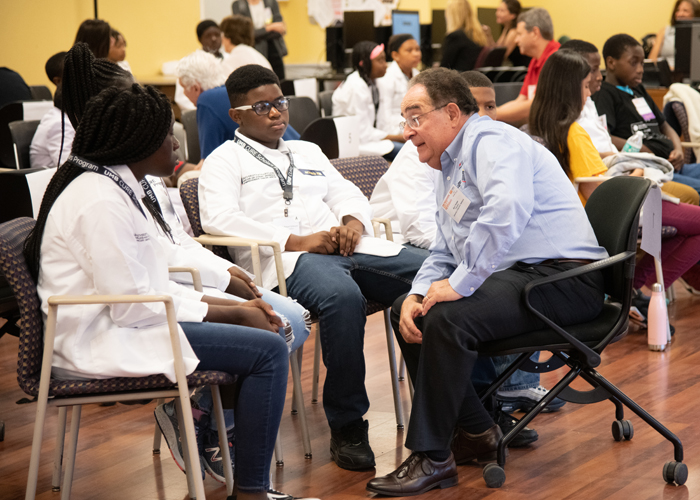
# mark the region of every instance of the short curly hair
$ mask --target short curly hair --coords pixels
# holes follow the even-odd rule
[[[478,112],[479,108],[465,80],[457,71],[444,68],[432,68],[424,71],[412,78],[409,84],[409,88],[417,85],[421,85],[425,87],[428,94],[434,105],[438,107],[452,102],[456,104],[464,114],[468,115],[473,113]]]
[[[280,81],[274,72],[260,65],[251,64],[242,66],[238,68],[230,74],[225,84],[229,99],[232,108],[239,106],[247,93],[252,90],[262,86],[272,84],[280,86]]]

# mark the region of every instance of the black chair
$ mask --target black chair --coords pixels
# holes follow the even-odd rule
[[[23,120],[24,114],[22,102],[14,102],[7,104],[0,109],[0,167],[7,168],[16,168],[16,164],[13,145],[12,138],[9,128],[9,123]]]
[[[294,80],[282,80],[280,83],[280,88],[284,96],[295,96],[295,93]]]
[[[319,111],[317,105],[311,98],[303,96],[287,96],[289,103],[289,123],[294,129],[300,133],[303,132],[310,123],[319,118]]]
[[[33,100],[39,101],[44,100],[53,100],[52,94],[49,88],[43,85],[37,85],[33,86],[30,86],[30,89]]]
[[[28,169],[4,171],[0,171],[0,224],[20,217],[33,217],[33,209],[30,192],[26,179],[27,174],[44,170],[43,168],[36,168],[32,169]]]
[[[607,250],[611,257],[552,276],[532,281],[524,288],[523,297],[530,311],[541,319],[549,328],[501,340],[481,343],[478,347],[479,354],[491,356],[511,354],[521,354],[481,396],[482,402],[488,400],[505,381],[518,369],[539,373],[552,371],[566,365],[570,369],[539,403],[499,442],[497,463],[488,464],[482,473],[488,486],[499,487],[506,481],[504,471],[506,446],[543,409],[556,397],[578,404],[588,404],[609,400],[615,405],[615,419],[612,425],[612,434],[616,441],[632,439],[634,432],[632,423],[624,418],[624,406],[628,408],[674,445],[674,459],[663,466],[663,477],[669,483],[684,484],[687,479],[687,467],[683,462],[683,448],[679,439],[597,371],[601,361],[600,355],[607,345],[624,337],[628,330],[628,316],[631,302],[639,212],[652,183],[642,178],[616,178],[608,180],[598,187],[588,200],[585,209],[599,243]],[[531,293],[538,287],[598,270],[604,274],[605,293],[615,301],[606,303],[597,319],[591,322],[561,328],[533,307],[530,302]],[[589,391],[576,391],[568,386],[579,376],[594,388]],[[529,357],[536,351],[550,351],[553,355],[548,362],[532,362]]]
[[[332,117],[323,117],[315,120],[308,125],[301,134],[300,139],[306,141],[314,143],[318,145],[328,159],[335,159],[339,157],[339,153],[338,136],[336,127]]]
[[[332,115],[332,97],[334,90],[324,90],[319,93],[319,105],[322,117],[328,117]]]
[[[195,164],[199,163],[201,157],[196,115],[196,110],[191,110],[183,113],[182,112],[181,119],[185,132],[186,142],[186,154],[187,162]]]
[[[41,120],[32,120],[30,121],[16,121],[9,123],[10,134],[11,134],[17,169],[25,169],[30,168],[30,145]]]

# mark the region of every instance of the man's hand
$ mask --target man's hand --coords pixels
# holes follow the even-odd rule
[[[285,246],[285,251],[306,251],[310,253],[325,254],[334,254],[338,246],[336,242],[332,239],[331,233],[327,231],[321,231],[307,236],[290,235]]]
[[[227,270],[232,277],[243,281],[250,289],[253,292],[254,296],[250,296],[248,295],[244,296],[238,295],[243,298],[247,298],[251,300],[257,297],[261,297],[263,292],[260,292],[255,284],[246,273],[236,266],[233,266]],[[227,293],[231,293],[226,289]]]
[[[434,283],[433,282],[422,302],[422,314],[426,315],[433,305],[440,302],[446,302],[453,301],[464,298],[451,287],[448,278]]]
[[[348,256],[353,254],[355,247],[360,240],[363,232],[348,225],[340,226],[332,227],[330,231],[331,238],[334,243],[337,244],[339,254],[347,257]]]
[[[422,333],[415,324],[415,318],[423,315],[421,300],[420,296],[414,295],[409,295],[405,300],[402,305],[400,316],[400,332],[407,343],[422,343]]]
[[[682,148],[672,150],[668,157],[668,161],[674,166],[674,170],[678,173],[684,164],[684,154]]]

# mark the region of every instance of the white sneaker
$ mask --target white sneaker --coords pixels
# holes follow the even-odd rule
[[[307,497],[295,497],[275,490],[270,488],[267,493],[268,499],[271,500],[321,500],[317,498]]]
[[[519,410],[526,412],[530,411],[549,391],[540,384],[538,387],[511,391],[498,390],[496,394],[497,401],[502,404],[501,410],[507,413],[512,413]],[[554,398],[542,411],[542,413],[553,412],[558,411],[567,403],[559,398]]]

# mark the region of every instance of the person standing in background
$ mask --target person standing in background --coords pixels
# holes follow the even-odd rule
[[[287,48],[283,38],[286,33],[286,26],[281,15],[278,4],[276,0],[235,0],[232,5],[232,11],[234,15],[241,15],[251,19],[254,27],[255,48],[268,59],[275,73],[281,81],[285,78],[285,73],[283,57],[287,55]]]

